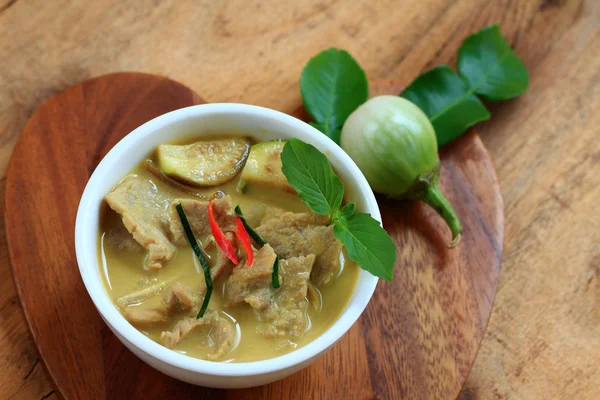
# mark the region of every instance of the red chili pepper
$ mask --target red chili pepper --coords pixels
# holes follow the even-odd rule
[[[216,242],[220,248],[231,261],[236,266],[239,262],[237,258],[232,244],[227,238],[222,231],[218,225],[214,216],[213,209],[213,202],[211,199],[209,203],[208,212],[209,222],[212,234]]]
[[[236,217],[236,224],[237,228],[236,233],[237,238],[241,241],[244,247],[245,251],[247,255],[247,261],[248,267],[252,267],[254,256],[248,232],[246,230],[240,217]]]

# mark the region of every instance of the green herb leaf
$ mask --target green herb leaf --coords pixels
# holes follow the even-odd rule
[[[346,218],[350,218],[355,212],[356,208],[356,204],[352,202],[347,204],[340,210],[340,215],[346,217]]]
[[[348,52],[332,48],[320,53],[309,61],[303,70],[300,82],[300,88],[306,110],[316,122],[314,126],[338,143],[340,130],[348,116],[361,104],[368,99],[368,82],[364,71]]]
[[[282,170],[288,182],[298,194],[301,200],[305,203],[317,214],[334,216],[341,205],[344,193],[344,185],[334,172],[325,155],[313,146],[297,139],[291,138],[285,145],[281,154]]]
[[[468,128],[476,123],[490,118],[490,114],[475,94],[479,94],[489,100],[505,100],[523,93],[529,85],[529,76],[522,61],[517,57],[501,34],[497,24],[485,28],[466,39],[459,50],[457,65],[460,77],[448,66],[439,66],[419,76],[401,95],[421,108],[430,119],[435,129],[439,148],[458,137]]]
[[[377,221],[368,214],[360,213],[354,214],[356,207],[355,203],[349,203],[340,210],[344,192],[344,186],[332,169],[325,155],[313,146],[296,139],[290,139],[285,145],[281,154],[282,170],[288,181],[294,188],[302,200],[317,214],[329,215],[334,224],[334,235],[346,248],[350,259],[356,262],[363,269],[381,278],[391,280],[396,256],[394,243],[390,237]]]
[[[348,217],[342,216],[334,226],[334,233],[336,237],[346,248],[349,258],[356,263],[363,269],[378,277],[388,280],[392,280],[393,274],[393,269],[396,258],[396,248],[391,238],[376,220],[372,218],[369,214],[361,213],[357,213]]]
[[[248,233],[257,243],[260,248],[262,248],[266,243],[262,237],[251,227],[249,225],[239,205],[236,205],[235,209],[235,213],[241,220],[244,227]]]
[[[347,204],[343,207],[343,208],[337,211],[334,215],[330,216],[330,224],[335,224],[339,219],[344,218],[348,218],[352,216],[355,212],[356,208],[356,204],[352,202]]]
[[[326,125],[317,123],[315,122],[309,122],[309,124],[324,133],[328,136],[335,142],[339,144],[340,143],[341,133],[341,128],[337,128],[329,131],[330,132],[326,132],[328,128],[327,127]]]
[[[189,242],[203,269],[207,290],[200,310],[196,318],[198,319],[203,317],[206,311],[212,295],[213,287],[212,279],[208,262],[204,254],[198,244],[181,203],[179,203],[175,206],[177,211],[186,235]]]
[[[529,84],[529,75],[522,61],[518,58],[500,32],[498,25],[491,25],[468,37],[459,49],[457,67],[461,78],[467,83],[470,92],[476,93],[489,100],[505,100],[519,95],[525,91]]]
[[[458,137],[468,128],[476,123],[490,118],[490,114],[481,102],[448,65],[441,65],[421,75],[400,95],[420,107],[429,118],[435,129],[439,148]]]
[[[279,256],[276,256],[273,266],[272,273],[272,286],[275,290],[276,289],[280,288],[279,271],[279,269],[280,263]]]

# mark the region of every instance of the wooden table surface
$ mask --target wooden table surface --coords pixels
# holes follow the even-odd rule
[[[494,310],[479,354],[460,397],[464,399],[510,399],[600,398],[600,165],[600,0],[513,0],[293,1],[138,1],[0,0],[0,187],[3,206],[5,169],[15,143],[28,117],[46,98],[77,82],[110,72],[132,70],[165,75],[188,85],[208,101],[242,101],[291,112],[299,103],[298,81],[303,64],[318,51],[333,46],[349,50],[373,78],[412,80],[418,73],[440,63],[454,64],[456,51],[465,36],[485,25],[497,22],[532,74],[529,92],[514,101],[491,105],[492,120],[480,125],[480,133],[496,165],[505,204],[505,241],[503,266]],[[12,279],[4,232],[4,221],[0,225],[0,398],[31,399],[57,397],[39,361],[24,320]]]

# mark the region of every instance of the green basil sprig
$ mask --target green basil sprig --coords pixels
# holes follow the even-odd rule
[[[366,101],[368,97],[368,82],[364,71],[348,52],[331,48],[324,51],[311,59],[303,70],[300,82],[301,91],[305,108],[314,120],[311,124],[338,143],[342,127],[346,119],[358,106]]]
[[[515,54],[501,34],[498,25],[491,25],[468,37],[459,49],[457,62],[458,74],[447,65],[438,66],[420,75],[402,92],[401,96],[414,103],[425,112],[435,129],[438,143],[440,147],[455,139],[476,123],[489,119],[491,115],[478,96],[491,101],[505,100],[519,95],[527,89],[529,82],[528,73],[523,63]],[[348,116],[368,98],[368,82],[364,72],[356,61],[345,51],[331,48],[322,52],[310,60],[303,70],[300,86],[305,107],[315,122],[311,124],[339,143],[340,130]]]
[[[433,125],[439,148],[461,135],[466,129],[481,121],[488,120],[491,115],[477,96],[472,93],[465,84],[449,66],[442,65],[420,75],[406,90],[402,92],[401,96],[418,106],[427,116]]]
[[[491,101],[507,100],[523,93],[529,85],[529,75],[522,61],[518,58],[502,35],[498,25],[491,25],[468,37],[459,49],[457,65],[460,76],[465,82],[471,91]]]
[[[515,54],[501,34],[498,25],[491,25],[467,38],[459,49],[457,65],[459,76],[449,66],[439,66],[421,75],[402,92],[401,96],[419,106],[429,118],[435,130],[440,147],[460,136],[465,130],[478,122],[489,119],[491,115],[475,94],[493,101],[504,100],[517,96],[525,91],[529,82],[528,73],[522,62]]]
[[[391,238],[376,220],[366,213],[355,213],[356,205],[352,202],[340,209],[344,193],[344,185],[334,172],[326,156],[313,146],[298,139],[289,139],[285,145],[281,154],[282,170],[288,181],[298,194],[301,200],[309,206],[316,214],[329,215],[335,236],[346,248],[349,258],[365,270],[380,278],[391,280],[393,275],[393,269],[396,258],[396,248]]]

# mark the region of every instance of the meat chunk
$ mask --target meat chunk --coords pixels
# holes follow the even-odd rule
[[[208,310],[205,314],[203,318],[198,319],[194,318],[186,318],[178,322],[175,326],[172,331],[164,331],[161,335],[161,340],[166,347],[173,349],[183,340],[193,332],[203,328],[201,334],[206,336],[208,347],[214,349],[207,354],[207,358],[211,360],[217,360],[231,350],[235,332],[232,322],[226,318],[221,316],[218,311]]]
[[[134,174],[127,176],[114,187],[112,191],[104,197],[111,209],[121,215],[124,226],[138,243],[148,250],[148,268],[157,269],[171,259],[176,249],[167,237],[166,232],[168,225],[168,217],[167,210],[170,200],[168,196],[158,191],[157,187],[150,179],[146,179]]]
[[[311,274],[311,281],[318,287],[323,287],[334,281],[339,274],[341,265],[340,258],[340,254],[342,250],[342,245],[335,237],[333,233],[333,226],[328,226],[323,239],[329,244],[326,249],[316,257],[315,265]]]
[[[302,255],[313,254],[320,254],[328,248],[332,240],[329,233],[326,225],[328,221],[328,216],[318,216],[304,213],[298,214],[287,212],[278,217],[269,220],[256,228],[257,233],[268,243],[272,246],[276,253],[280,258],[285,259]]]
[[[318,287],[326,285],[336,277],[340,268],[340,253],[343,246],[336,239],[333,232],[333,226],[327,226],[329,221],[328,216],[315,215],[304,213],[292,213],[288,212],[271,219],[259,226],[256,230],[266,242],[270,244],[281,259],[315,254],[316,258],[310,280]]]
[[[188,286],[183,284],[180,282],[176,282],[168,288],[164,293],[162,297],[162,305],[169,311],[188,309],[192,308],[199,303],[199,299]]]
[[[293,257],[280,262],[281,287],[274,293],[273,297],[268,306],[264,311],[259,312],[259,318],[266,323],[258,328],[256,332],[267,338],[271,338],[279,336],[299,336],[303,334],[306,329],[308,319],[307,314],[308,300],[306,299],[307,293],[307,287],[315,259],[314,253],[307,256]]]
[[[208,201],[191,199],[174,199],[170,205],[170,230],[173,241],[176,245],[182,246],[188,243],[187,238],[176,208],[177,204],[181,203],[194,234],[199,237],[205,236],[211,233],[208,216]],[[227,195],[222,197],[215,197],[213,200],[214,213],[216,221],[224,232],[231,231],[235,231],[236,227],[235,216],[233,213],[232,201],[230,196]]]
[[[159,282],[124,296],[117,299],[117,304],[123,308],[123,315],[129,322],[135,325],[146,325],[154,323],[165,322],[168,317],[179,311],[189,310],[199,306],[207,288],[204,279],[195,291],[186,285],[180,282]],[[216,257],[216,261],[211,269],[211,276],[214,282],[227,270],[232,268],[232,264],[222,251],[218,249]],[[160,303],[152,308],[143,308],[134,306],[148,301],[152,302],[161,295]],[[225,234],[231,241],[233,238],[233,233],[229,232]]]
[[[271,246],[267,244],[256,253],[252,267],[248,268],[246,261],[238,265],[234,270],[227,282],[225,291],[226,303],[230,305],[238,304],[244,302],[248,303],[254,308],[258,310],[263,310],[269,305],[272,296],[271,279],[274,263],[276,255]]]
[[[267,221],[271,219],[279,216],[287,211],[281,208],[263,203],[264,202],[250,202],[242,205],[241,208],[243,212],[246,219],[250,226],[258,226]]]
[[[123,310],[123,314],[126,319],[133,325],[139,326],[150,325],[158,323],[162,323],[167,320],[168,314],[166,310],[161,308],[157,309],[152,308],[148,309],[141,308],[137,307],[128,307]]]
[[[210,269],[212,281],[215,282],[225,271],[229,271],[233,268],[233,264],[222,250],[218,249],[216,254],[214,263],[209,262],[213,264]],[[198,288],[198,293],[203,297],[207,289],[206,283],[203,278]],[[226,232],[225,236],[235,247],[235,235],[231,232]]]
[[[208,201],[188,199],[174,199],[170,205],[170,230],[173,243],[179,246],[185,246],[188,242],[183,226],[176,208],[179,203],[181,203],[193,232],[197,236],[204,236],[211,233],[208,218]]]
[[[105,240],[113,247],[119,250],[119,251],[135,253],[136,252],[142,252],[146,250],[136,241],[125,227],[122,225],[106,232]]]
[[[287,212],[283,209],[278,207],[270,206],[266,206],[263,214],[260,220],[260,224],[262,224],[266,222],[275,218],[279,218],[279,217]]]
[[[134,305],[138,305],[149,299],[157,296],[164,292],[166,288],[170,285],[172,281],[162,282],[163,281],[154,283],[128,294],[121,297],[116,300],[117,306],[124,307]]]
[[[269,245],[265,245],[256,255],[252,268],[247,268],[244,262],[235,268],[226,285],[226,297],[229,304],[248,303],[258,312],[259,318],[263,323],[257,329],[257,333],[266,338],[271,338],[279,336],[299,336],[305,331],[307,322],[306,314],[308,303],[306,298],[309,279],[311,270],[315,261],[315,255],[311,254],[307,256],[295,257],[280,261],[280,273],[281,287],[276,290],[271,287],[271,275],[275,254]]]
[[[148,325],[166,322],[168,317],[179,311],[191,309],[197,305],[200,301],[199,296],[194,294],[190,288],[180,282],[175,282],[164,291],[159,303],[158,298],[161,290],[167,285],[164,283],[156,284],[127,296],[132,296],[131,300],[142,299],[137,301],[126,301],[127,295],[117,300],[117,304],[122,306],[122,314],[130,323],[137,326],[142,325]],[[145,299],[149,302],[144,302],[144,306],[127,306],[127,304],[132,304],[139,303]],[[148,303],[154,304],[156,299],[157,304],[152,307],[148,307]]]

